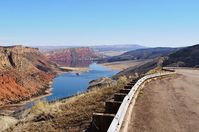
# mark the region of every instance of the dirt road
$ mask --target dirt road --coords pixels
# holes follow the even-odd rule
[[[150,82],[142,89],[137,100],[133,111],[128,129],[129,132],[199,132],[199,70],[191,70],[180,69],[176,70],[179,75],[172,77],[163,78],[163,79]]]

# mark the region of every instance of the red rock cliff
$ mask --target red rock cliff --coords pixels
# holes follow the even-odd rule
[[[82,48],[68,48],[57,50],[50,51],[45,54],[49,60],[50,59],[52,61],[57,63],[63,66],[84,66],[88,65],[87,63],[91,62],[91,61],[96,59],[99,58],[99,55],[94,52],[95,51],[90,48],[84,47],[80,47]],[[87,64],[84,64],[85,63]]]
[[[20,46],[11,46],[9,47],[0,47],[0,106],[2,105],[19,102],[19,101],[26,100],[34,96],[37,96],[43,93],[48,88],[48,84],[53,78],[56,74],[57,69],[55,64],[49,61],[45,56],[40,53],[38,49]]]

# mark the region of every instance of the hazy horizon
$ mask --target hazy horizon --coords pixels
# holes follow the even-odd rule
[[[165,45],[159,46],[152,46],[148,45],[150,46],[139,44],[109,44],[93,45],[74,45],[70,44],[72,45],[68,44],[64,45],[65,44],[57,45],[47,45],[49,44],[44,45],[40,44],[42,45],[36,45],[20,44],[15,43],[17,44],[1,44],[0,42],[0,46],[6,46],[4,47],[9,46],[15,46],[19,45],[24,46],[36,48],[43,47],[63,47],[67,48],[68,46],[68,48],[73,47],[96,47],[100,46],[98,47],[103,46],[123,46],[121,45],[126,46],[141,46],[145,48],[151,48],[164,47],[177,48],[190,46],[197,45],[195,44],[187,45],[175,46],[171,46],[173,45],[169,46],[163,46]]]
[[[140,1],[136,0],[117,0],[119,1],[111,0],[103,0],[91,1],[87,0],[83,1],[79,0],[72,1],[64,0],[59,0],[55,1],[51,0],[46,1],[36,0],[28,0],[30,1],[23,0],[17,1],[8,0],[0,2],[0,27],[1,31],[0,36],[0,45],[13,45],[20,44],[28,46],[85,46],[106,45],[137,44],[148,47],[180,47],[194,45],[199,43],[199,16],[198,18],[199,7],[198,9],[199,1],[195,0],[169,0],[165,1],[153,0],[144,0]]]

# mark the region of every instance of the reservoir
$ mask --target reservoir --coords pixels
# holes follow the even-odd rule
[[[93,63],[89,65],[89,69],[87,72],[83,72],[78,74],[71,72],[65,73],[58,76],[54,79],[52,86],[52,94],[44,98],[48,101],[53,101],[59,99],[68,97],[82,92],[86,91],[90,81],[101,78],[102,77],[110,77],[118,73],[118,71],[109,69],[105,67],[95,63]]]

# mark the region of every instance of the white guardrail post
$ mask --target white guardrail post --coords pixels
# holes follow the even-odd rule
[[[126,95],[124,99],[123,100],[123,101],[118,110],[118,111],[115,116],[109,127],[108,132],[119,132],[125,116],[130,103],[136,92],[142,83],[148,79],[149,79],[160,76],[167,75],[175,73],[176,72],[161,72],[163,73],[158,73],[144,76],[143,78],[139,79],[136,83],[132,88],[128,94],[129,95]]]

